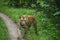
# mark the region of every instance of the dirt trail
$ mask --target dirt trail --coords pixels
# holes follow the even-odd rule
[[[17,40],[17,37],[20,36],[20,40],[23,40],[21,33],[21,32],[17,27],[17,26],[9,17],[2,13],[0,13],[0,16],[4,21],[8,29],[9,35],[11,40]],[[17,31],[18,31],[18,32],[17,33]]]

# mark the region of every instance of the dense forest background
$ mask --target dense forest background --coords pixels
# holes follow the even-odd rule
[[[37,39],[33,39],[34,38],[34,35],[33,38],[30,39],[27,38],[27,40],[40,40],[41,39],[41,40],[60,40],[60,0],[0,0],[0,12],[4,12],[6,14],[7,13],[7,15],[8,15],[13,18],[12,18],[17,23],[18,18],[16,14],[21,15],[25,14],[26,13],[28,14],[29,12],[32,13],[33,16],[33,13],[36,13],[36,18],[38,19],[38,26],[40,26],[40,27],[38,27],[38,31],[39,31],[40,35]],[[50,37],[46,39],[46,38],[44,38],[44,35],[46,36],[46,35],[48,35],[47,37]],[[31,10],[31,12],[30,11],[26,12],[26,10]],[[14,13],[16,11],[16,14],[11,14]],[[22,10],[24,9],[24,14],[23,11],[21,11]],[[10,11],[7,10],[10,8]],[[15,10],[15,11],[11,11],[11,10]],[[21,13],[19,14],[19,11],[20,11]],[[15,15],[15,16],[12,16],[12,15]],[[17,11],[18,9],[19,11]],[[43,29],[45,30],[43,31]],[[11,8],[13,8],[11,9]],[[25,10],[25,9],[27,9]],[[32,11],[34,11],[32,12]],[[46,30],[48,30],[46,31]],[[44,34],[44,33],[46,33]],[[45,35],[45,34],[47,34]],[[51,35],[49,36],[49,35]],[[40,37],[42,37],[40,38]],[[20,9],[21,8],[21,9]],[[18,12],[18,13],[17,12]],[[16,16],[16,17],[15,16]],[[40,31],[41,31],[41,32]],[[42,32],[43,31],[43,32]],[[33,34],[32,34],[33,35]],[[29,37],[29,36],[28,36]],[[50,39],[49,39],[50,38]]]

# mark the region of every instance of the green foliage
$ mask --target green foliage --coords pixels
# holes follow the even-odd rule
[[[20,5],[20,0],[9,0],[8,3],[8,5],[16,7],[19,7]]]
[[[37,8],[36,9],[38,9],[39,12],[36,12],[37,14],[35,17],[36,17],[37,23],[38,24],[38,33],[40,34],[37,36],[35,35],[33,27],[32,26],[30,32],[28,33],[26,38],[27,38],[27,40],[60,40],[60,4],[59,4],[60,3],[59,0],[37,0],[37,3],[40,3],[40,4],[37,4],[37,5],[40,5],[40,7],[37,6]],[[29,14],[29,15],[32,15],[35,14],[35,12],[36,10],[35,10],[31,8],[31,9],[28,9],[28,7],[27,8],[13,8],[13,7],[8,7],[3,5],[3,6],[1,6],[3,3],[0,5],[0,11],[5,13],[6,15],[8,15],[11,19],[14,20],[14,22],[16,22],[16,24],[18,23],[19,16],[21,16],[21,15],[28,15]],[[25,6],[26,5],[30,7],[32,5],[34,7],[36,6],[36,4],[33,4],[33,3],[32,4],[30,0],[21,0],[21,3],[20,4],[21,4],[21,6]],[[12,5],[14,2],[12,2]],[[39,10],[39,9],[42,9],[42,10]],[[15,0],[12,0],[15,1]],[[36,0],[35,1],[36,2]],[[16,1],[17,1],[17,0]],[[58,3],[57,2],[58,2]]]
[[[1,18],[0,19],[0,40],[9,40],[9,37],[8,32],[6,26]]]
[[[3,0],[8,3],[9,6],[18,7],[16,8],[20,7],[29,6],[31,7],[31,5],[36,3],[38,1],[36,0]]]
[[[60,11],[57,12],[53,14],[54,16],[59,15],[60,15]]]
[[[60,38],[59,34],[60,36],[59,32],[60,33],[57,29],[54,24],[53,25],[48,17],[47,19],[46,13],[45,15],[43,11],[40,12],[37,12],[37,15],[35,16],[37,21],[38,27],[38,31],[39,35],[37,36],[35,35],[34,30],[32,26],[31,26],[30,30],[31,29],[29,33],[28,33],[26,38],[28,39],[26,40],[59,40]],[[22,8],[18,8],[20,9],[15,8],[11,8],[7,7],[8,8],[3,8],[6,10],[2,10],[5,14],[9,16],[13,21],[14,19],[14,22],[18,22],[19,16],[24,15],[29,15],[27,14],[32,15],[33,15],[35,11],[36,10],[30,9],[28,9],[24,8],[26,9]],[[24,10],[24,11],[23,12],[23,10]]]

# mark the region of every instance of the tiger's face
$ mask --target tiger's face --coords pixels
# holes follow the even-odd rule
[[[20,24],[21,26],[25,26],[26,24],[26,18],[22,17],[20,19]]]

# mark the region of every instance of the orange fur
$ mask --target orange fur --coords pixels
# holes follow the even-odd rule
[[[22,24],[25,28],[24,29],[24,37],[26,37],[26,35],[31,25],[33,24],[36,35],[37,33],[37,22],[34,16],[30,15],[24,15],[19,18],[20,20],[21,25],[20,23],[21,26]],[[21,28],[23,26],[19,27]]]

